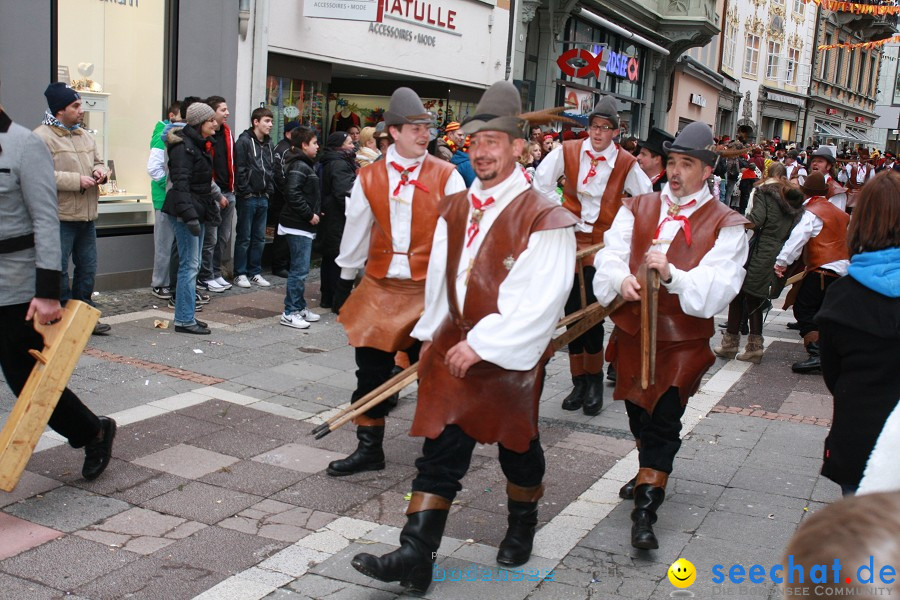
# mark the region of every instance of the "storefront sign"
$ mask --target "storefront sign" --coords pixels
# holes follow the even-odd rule
[[[856,118],[855,116],[855,122],[860,123],[866,123],[866,118],[861,116],[857,116]]]
[[[606,67],[609,74],[628,79],[635,82],[639,76],[639,62],[636,58],[610,51]]]
[[[837,115],[838,111],[838,109],[834,108],[826,108],[825,110],[825,114],[828,115]]]
[[[99,0],[102,2],[117,4],[125,6],[125,5],[137,8],[140,0]]]
[[[594,54],[585,49],[580,49],[572,48],[560,55],[556,61],[563,74],[577,78],[586,78],[593,74],[597,77],[600,77],[602,68],[601,61],[603,57],[602,49],[599,53]]]
[[[384,11],[384,0],[304,0],[304,16],[318,18],[348,20],[360,21],[381,22]]]
[[[392,37],[402,41],[413,42],[426,46],[436,47],[436,37],[432,35],[428,35],[414,32],[412,30],[386,25],[382,23],[370,23],[369,28],[369,32],[388,37]]]
[[[707,103],[706,99],[702,95],[698,94],[690,94],[690,103],[702,107],[706,107]]]
[[[423,24],[451,31],[456,31],[455,19],[458,12],[424,0],[383,0],[386,4],[386,12],[391,15],[414,20]]]

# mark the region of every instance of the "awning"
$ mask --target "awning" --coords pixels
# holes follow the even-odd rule
[[[815,124],[815,132],[817,135],[839,139],[849,139],[854,140],[856,139],[840,129],[829,124],[816,121]]]
[[[874,145],[878,143],[874,140],[873,140],[863,133],[847,129],[846,132],[852,140]]]

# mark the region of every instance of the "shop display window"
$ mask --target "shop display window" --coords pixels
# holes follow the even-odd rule
[[[390,103],[390,98],[386,96],[362,95],[333,93],[328,96],[328,106],[329,122],[327,132],[345,130],[351,125],[357,125],[361,127],[374,126],[383,119],[384,113]],[[474,112],[475,104],[456,100],[422,97],[424,107],[435,115],[437,126],[441,128],[451,121],[461,121]]]
[[[327,130],[325,126],[326,110],[326,93],[325,84],[320,82],[294,79],[286,77],[268,76],[266,88],[266,104],[275,117],[273,130],[270,135],[274,141],[282,139],[285,125],[293,120],[314,128],[320,135]]]
[[[153,212],[150,200],[150,179],[146,171],[151,136],[163,106],[165,30],[165,0],[155,0],[127,4],[100,2],[93,0],[65,0],[58,3],[58,78],[81,92],[85,113],[84,124],[94,135],[101,158],[115,163],[116,179],[101,187],[101,214],[97,227],[151,224]]]

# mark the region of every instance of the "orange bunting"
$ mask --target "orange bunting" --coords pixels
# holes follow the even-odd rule
[[[821,45],[816,48],[820,51],[836,49],[845,49],[852,50],[861,48],[862,49],[870,49],[882,46],[888,43],[900,43],[900,35],[896,35],[891,37],[871,42],[857,43],[846,43],[825,45]]]
[[[900,5],[875,5],[865,4],[835,0],[803,0],[807,3],[812,2],[827,10],[839,12],[849,12],[866,15],[875,15],[900,14]]]

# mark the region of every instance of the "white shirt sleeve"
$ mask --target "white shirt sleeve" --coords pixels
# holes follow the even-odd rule
[[[532,184],[533,188],[543,196],[548,199],[558,204],[559,199],[556,193],[557,185],[557,181],[564,171],[564,159],[562,146],[550,152],[547,156],[542,159],[536,170]]]
[[[599,303],[604,306],[608,306],[620,292],[622,283],[630,273],[629,265],[632,234],[634,223],[633,213],[625,207],[621,207],[610,228],[604,235],[604,248],[597,253],[594,263],[596,270],[593,282],[594,291]]]
[[[640,168],[636,161],[627,174],[624,186],[625,193],[629,196],[636,196],[653,192],[652,183],[645,173]]]
[[[355,279],[358,270],[364,267],[368,254],[370,240],[371,228],[374,222],[374,217],[368,200],[362,187],[361,179],[357,178],[346,203],[346,222],[341,240],[340,253],[335,262],[341,268],[341,278],[347,280]]]
[[[449,305],[446,282],[447,250],[448,235],[446,221],[441,217],[437,222],[426,276],[425,297],[425,308],[423,314],[412,331],[411,336],[424,342],[432,340],[435,332],[449,313]]]
[[[813,237],[820,233],[824,225],[823,221],[811,212],[805,209],[802,217],[792,230],[789,237],[783,246],[776,259],[776,264],[780,266],[785,267],[795,262],[800,255],[805,244]]]
[[[740,291],[746,273],[743,267],[747,259],[749,248],[743,225],[722,227],[713,247],[701,260],[697,266],[686,272],[670,265],[671,282],[664,284],[669,292],[678,295],[681,308],[686,315],[702,318],[710,318],[724,310]]]
[[[443,192],[445,196],[467,190],[464,179],[455,169],[445,184]]]
[[[488,315],[479,321],[468,334],[467,341],[475,352],[484,360],[509,370],[525,371],[533,368],[545,351],[561,316],[574,279],[575,243],[573,227],[532,232],[526,250],[519,256],[510,272],[499,288],[497,307],[499,312]]]
[[[166,154],[164,149],[160,148],[151,148],[147,166],[147,171],[149,175],[153,180],[158,182],[166,178],[167,173],[166,166]]]

